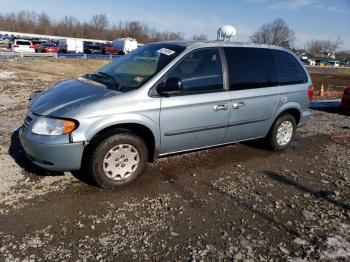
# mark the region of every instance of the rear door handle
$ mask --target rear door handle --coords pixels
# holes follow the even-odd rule
[[[224,111],[228,109],[228,105],[226,104],[223,104],[219,105],[215,105],[214,107],[214,111]]]
[[[233,103],[232,105],[232,109],[238,109],[244,107],[246,104],[243,102],[239,102],[237,103]]]

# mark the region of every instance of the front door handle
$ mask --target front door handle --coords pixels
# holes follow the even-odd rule
[[[232,106],[233,109],[237,109],[241,108],[245,106],[245,103],[243,102],[239,102],[237,103],[233,103]]]
[[[228,105],[226,104],[223,104],[219,105],[215,105],[214,107],[214,111],[224,111],[228,109]]]

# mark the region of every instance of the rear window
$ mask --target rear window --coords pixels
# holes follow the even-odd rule
[[[272,51],[269,49],[261,48],[239,47],[228,47],[224,49],[226,56],[229,70],[230,90],[239,90],[269,87],[277,86],[277,70]]]
[[[308,82],[308,78],[306,73],[304,69],[297,59],[292,55],[289,53],[285,51],[279,50],[273,50],[273,52],[275,56],[276,61],[278,70],[278,79],[279,85],[299,84]]]
[[[19,45],[25,45],[29,46],[32,44],[28,41],[16,41],[16,44]]]

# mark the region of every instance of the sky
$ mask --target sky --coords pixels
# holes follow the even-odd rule
[[[350,50],[350,0],[228,0],[203,0],[199,1],[189,0],[132,0],[128,1],[108,0],[86,0],[82,1],[62,0],[57,1],[35,0],[0,0],[1,13],[23,10],[28,10],[48,13],[52,18],[57,20],[66,15],[71,15],[82,21],[87,21],[95,14],[106,14],[110,23],[117,23],[121,21],[141,21],[160,31],[179,31],[185,33],[185,38],[190,39],[194,35],[205,34],[210,39],[216,39],[216,33],[219,27],[226,24],[233,25],[237,30],[237,36],[235,41],[248,41],[250,36],[262,25],[270,22],[277,18],[283,18],[296,34],[295,46],[302,48],[309,39],[336,40],[339,36],[343,43],[341,47],[342,50]]]

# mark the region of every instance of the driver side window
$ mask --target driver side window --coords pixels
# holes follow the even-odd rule
[[[167,75],[167,79],[172,78],[177,78],[181,80],[183,85],[183,90],[180,91],[180,93],[197,93],[221,91],[223,90],[223,83],[222,68],[219,51],[215,48],[208,48],[191,52],[184,57]]]

